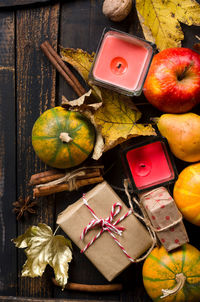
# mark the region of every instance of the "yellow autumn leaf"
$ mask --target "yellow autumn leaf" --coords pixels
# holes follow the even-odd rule
[[[71,241],[60,235],[54,235],[51,229],[48,225],[39,222],[38,226],[32,226],[27,229],[25,233],[12,240],[17,248],[26,248],[25,251],[27,258],[22,270],[22,276],[35,277],[42,275],[48,263],[54,270],[56,280],[58,284],[64,288],[67,283],[68,277],[68,264],[72,258],[71,245]]]
[[[67,62],[73,66],[79,73],[86,82],[88,81],[88,77],[90,69],[94,59],[94,53],[90,54],[87,52],[80,49],[67,48],[61,47],[60,49],[60,53],[62,60]]]
[[[104,101],[102,106],[94,112],[94,120],[97,127],[100,131],[105,141],[104,152],[114,147],[118,144],[128,139],[141,135],[149,136],[150,135],[156,135],[154,128],[150,124],[146,125],[135,123],[141,118],[141,113],[136,107],[130,99],[125,96],[120,95],[114,92],[111,93],[103,88],[102,92],[102,96]]]
[[[200,5],[194,0],[145,0],[136,0],[136,7],[138,15],[143,31],[145,38],[156,44],[159,50],[171,47],[181,47],[181,41],[185,38],[180,25],[180,22],[184,23],[188,25],[200,25]]]
[[[174,13],[177,19],[181,22],[185,24],[190,26],[193,25],[200,26],[200,5],[194,0],[175,0],[168,3],[167,1],[169,9],[171,9],[172,13]]]
[[[95,86],[91,86],[100,97],[102,101],[102,106],[96,108],[90,112],[91,105],[87,104],[86,94],[77,100],[70,102],[63,100],[62,105],[67,108],[71,107],[72,110],[78,110],[77,104],[80,104],[79,108],[83,114],[84,112],[97,129],[98,137],[100,133],[104,139],[105,143],[104,146],[100,138],[100,150],[98,150],[98,156],[94,156],[95,159],[99,158],[102,153],[112,148],[122,142],[133,137],[141,135],[156,135],[154,128],[150,125],[137,124],[137,122],[141,116],[141,112],[136,107],[133,103],[130,98],[116,92],[103,88]],[[91,55],[80,49],[70,49],[61,48],[61,53],[62,59],[72,65],[80,74],[89,85],[88,78],[89,72],[94,58],[94,54]]]
[[[87,83],[88,83],[88,79],[89,73],[90,70],[94,59],[95,53],[90,54],[87,52],[80,49],[67,48],[61,47],[60,49],[60,53],[62,60],[72,65],[79,73],[85,81]],[[89,85],[92,87],[92,91],[93,95],[97,100],[101,101],[102,98],[100,89],[97,86],[93,85]]]

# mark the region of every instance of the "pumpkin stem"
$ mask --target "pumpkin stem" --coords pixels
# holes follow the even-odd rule
[[[56,229],[53,234],[55,236],[56,233],[60,227],[59,224],[56,228]]]
[[[184,285],[186,280],[186,276],[182,273],[178,274],[176,274],[176,278],[175,278],[177,283],[175,287],[172,289],[162,289],[162,291],[163,295],[159,298],[164,298],[169,296],[172,295],[176,294],[178,292],[182,289]]]
[[[158,124],[158,122],[160,118],[158,117],[151,117],[150,120],[151,121],[156,124]]]
[[[65,132],[61,132],[63,133],[60,133],[59,139],[60,138],[62,142],[67,143],[73,140],[69,135],[69,134]]]

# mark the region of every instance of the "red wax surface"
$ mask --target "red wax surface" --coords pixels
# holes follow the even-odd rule
[[[123,88],[128,90],[132,90],[136,89],[139,81],[141,77],[145,64],[149,56],[148,57],[149,52],[148,49],[143,46],[141,41],[139,42],[135,39],[129,37],[123,38],[122,36],[114,35],[108,33],[104,38],[97,57],[94,67],[93,72],[93,76],[98,80],[106,82],[113,85],[119,86]]]
[[[164,147],[162,143],[158,141],[158,142],[151,143],[137,148],[132,150],[128,151],[126,155],[127,159],[132,175],[135,184],[138,189],[147,188],[153,185],[156,185],[172,179],[174,178],[174,172],[171,163],[168,162],[167,156],[164,150]]]

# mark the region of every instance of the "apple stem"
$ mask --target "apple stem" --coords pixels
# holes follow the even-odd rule
[[[187,72],[190,68],[190,66],[191,68],[194,64],[193,60],[190,64],[185,67],[183,72],[179,75],[178,76],[178,80],[180,81],[184,79]]]

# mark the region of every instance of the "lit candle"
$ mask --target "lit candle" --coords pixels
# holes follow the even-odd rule
[[[110,30],[104,34],[96,54],[95,60],[90,74],[90,78],[95,84],[119,91],[128,95],[138,95],[141,93],[143,85],[153,54],[153,48],[151,43],[131,35],[113,30]]]
[[[176,175],[175,171],[168,152],[166,146],[163,141],[155,141],[143,145],[138,147],[134,147],[125,152],[125,159],[128,165],[129,171],[132,179],[137,190],[141,190],[167,183],[175,179]]]

